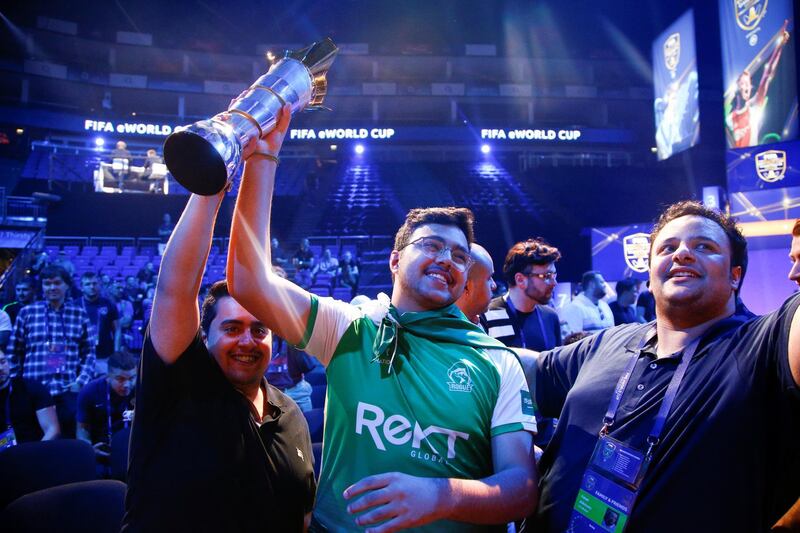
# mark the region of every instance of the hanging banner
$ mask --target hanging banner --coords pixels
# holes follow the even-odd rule
[[[742,148],[793,139],[798,135],[798,112],[794,20],[791,0],[719,0],[720,24],[723,60],[724,93],[724,107],[727,143],[729,148]]]
[[[688,149],[699,142],[700,131],[698,97],[698,79],[695,49],[694,22],[693,11],[690,9],[670,26],[653,42],[652,49],[655,100],[654,104],[656,129],[655,135],[658,159],[663,160],[678,152]]]

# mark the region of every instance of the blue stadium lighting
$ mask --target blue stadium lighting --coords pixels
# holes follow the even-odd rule
[[[99,148],[104,146],[105,142],[103,138],[101,137],[97,137],[95,140],[95,146],[97,146]]]
[[[363,154],[365,150],[365,148],[363,144],[356,144],[355,149],[354,147],[354,152],[359,155]]]
[[[483,154],[489,154],[491,151],[491,147],[487,144],[483,144],[480,149]]]

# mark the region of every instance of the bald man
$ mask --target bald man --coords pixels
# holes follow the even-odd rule
[[[470,269],[463,294],[455,303],[471,322],[480,325],[479,316],[486,312],[492,299],[493,292],[496,288],[496,284],[492,277],[494,273],[493,261],[487,250],[474,242],[469,250],[474,261]]]

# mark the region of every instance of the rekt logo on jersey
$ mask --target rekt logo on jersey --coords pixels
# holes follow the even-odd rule
[[[433,425],[423,428],[415,420],[413,423],[403,416],[395,414],[387,417],[380,407],[363,402],[358,402],[355,432],[361,436],[366,428],[377,449],[386,451],[386,443],[396,446],[403,446],[411,441],[412,456],[417,457],[422,442],[432,435],[437,434],[445,435],[447,439],[447,459],[452,459],[456,457],[455,446],[457,439],[469,440],[469,434]]]

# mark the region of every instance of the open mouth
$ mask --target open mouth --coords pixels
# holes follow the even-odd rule
[[[452,277],[444,271],[440,270],[430,270],[426,272],[426,276],[438,281],[445,285],[449,285],[452,281]]]
[[[687,270],[677,270],[669,274],[669,279],[696,279],[700,278],[700,275],[693,271]]]
[[[246,354],[238,353],[236,354],[232,354],[231,357],[234,360],[240,363],[248,365],[255,364],[260,358],[262,354],[256,353]]]

